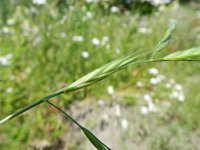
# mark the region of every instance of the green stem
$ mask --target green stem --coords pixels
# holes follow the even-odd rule
[[[73,122],[82,129],[83,127],[75,120],[70,116],[63,110],[57,106],[47,100],[46,102],[54,107],[61,112],[66,116]]]
[[[59,95],[65,92],[61,90],[58,91],[53,93],[52,93],[46,96],[31,104],[27,106],[26,106],[22,109],[16,112],[1,120],[0,119],[0,124],[1,124],[19,115],[38,105],[46,101],[51,98]]]

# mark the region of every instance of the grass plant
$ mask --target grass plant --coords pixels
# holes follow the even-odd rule
[[[172,33],[177,25],[177,22],[170,26],[169,28],[164,35],[162,39],[158,44],[155,49],[151,50],[146,50],[138,51],[128,54],[109,63],[99,68],[84,76],[68,86],[65,87],[42,98],[35,102],[8,116],[1,120],[0,123],[1,124],[8,121],[9,120],[16,117],[21,114],[37,106],[42,103],[46,102],[51,105],[53,106],[64,114],[74,123],[79,126],[84,133],[90,141],[97,149],[102,150],[111,149],[103,143],[93,134],[87,129],[81,125],[65,112],[55,105],[53,103],[49,102],[49,99],[64,93],[66,94],[92,85],[112,75],[112,74],[124,69],[125,68],[130,65],[142,64],[145,63],[153,62],[174,61],[200,61],[200,46],[172,53],[163,57],[155,58],[153,58],[157,52],[166,47],[170,42]],[[148,54],[152,54],[151,58]]]

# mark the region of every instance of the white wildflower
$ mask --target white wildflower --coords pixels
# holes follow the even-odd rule
[[[90,52],[84,51],[82,53],[82,57],[86,59],[88,58],[90,54],[88,53]]]
[[[104,100],[100,99],[97,101],[97,103],[100,107],[104,107],[105,105],[105,104]]]
[[[34,46],[38,45],[41,41],[42,40],[40,36],[38,36],[34,39],[33,44]]]
[[[165,86],[166,88],[170,89],[172,86],[173,85],[169,82],[170,83],[166,83]]]
[[[105,121],[109,121],[109,116],[107,114],[103,114],[102,117],[103,120]]]
[[[163,81],[165,78],[165,76],[161,74],[158,74],[156,78],[158,78],[156,79],[160,81],[159,82]]]
[[[166,10],[166,6],[162,5],[158,8],[160,12],[164,12]]]
[[[10,53],[5,56],[0,56],[0,64],[4,66],[9,65],[10,64],[10,60],[13,56],[14,55]]]
[[[151,0],[151,3],[155,6],[157,6],[170,3],[172,1],[170,0]]]
[[[67,36],[65,32],[61,32],[60,35],[61,38],[66,38]]]
[[[71,5],[69,6],[69,10],[74,10],[75,7]]]
[[[169,25],[171,25],[175,23],[176,21],[176,19],[172,18],[170,18],[169,21]]]
[[[170,79],[169,81],[171,84],[175,84],[175,80],[174,79]]]
[[[151,29],[143,27],[139,27],[138,30],[139,33],[151,33],[153,31]]]
[[[10,33],[10,29],[7,27],[3,27],[2,29],[2,33]]]
[[[93,15],[92,12],[88,11],[86,14],[87,19],[88,18],[92,18]]]
[[[177,84],[176,83],[175,88],[177,91],[182,91],[183,87],[181,84]]]
[[[152,78],[151,77],[150,82],[152,85],[156,85],[161,82],[160,81],[158,78],[157,78]]]
[[[107,90],[108,94],[113,95],[114,93],[114,89],[112,85],[109,85],[107,88]]]
[[[120,54],[121,52],[122,51],[118,48],[115,49],[115,50],[117,54]]]
[[[140,111],[142,114],[147,115],[149,112],[148,108],[145,106],[141,106]]]
[[[181,102],[183,102],[185,99],[184,93],[182,91],[174,90],[170,96],[170,97],[175,99]],[[181,89],[180,87],[179,90]]]
[[[157,85],[158,84],[165,79],[165,76],[160,74],[159,73],[156,77],[150,78],[150,83],[153,85]],[[153,73],[152,71],[152,74],[156,74],[156,72]]]
[[[136,86],[140,88],[143,87],[143,83],[141,81],[137,81],[136,84]]]
[[[12,93],[13,92],[13,88],[11,87],[10,87],[6,89],[6,93]]]
[[[85,21],[93,17],[93,16],[92,12],[89,11],[85,13],[87,14],[84,16],[83,17],[83,21]]]
[[[129,16],[130,15],[130,11],[127,10],[124,12],[125,16]]]
[[[152,97],[150,95],[146,94],[144,96],[144,100],[147,102],[148,106],[148,111],[151,112],[156,112],[157,110],[157,109],[152,101]],[[143,109],[144,109],[144,108],[143,107]]]
[[[148,71],[149,74],[154,75],[158,75],[159,72],[157,68],[150,68]]]
[[[11,53],[10,53],[5,56],[8,60],[13,58],[13,54]]]
[[[32,28],[32,32],[36,34],[39,34],[39,30],[41,30],[37,27],[39,26],[33,26]]]
[[[183,93],[180,93],[178,97],[177,98],[178,101],[181,102],[185,101],[185,95],[184,97]]]
[[[32,2],[33,4],[42,5],[46,3],[46,0],[32,0]]]
[[[91,3],[95,1],[93,0],[86,0],[87,3]]]
[[[7,20],[7,25],[11,25],[10,26],[15,24],[15,20],[11,18]]]
[[[31,30],[30,24],[26,19],[24,22],[23,20],[22,26],[21,26],[23,31],[25,35],[29,35],[29,31]]]
[[[118,7],[114,6],[113,5],[110,9],[110,10],[112,13],[116,13],[120,11],[120,9]]]
[[[172,6],[172,10],[175,11],[178,9],[179,9],[180,5],[178,1],[173,1]]]
[[[103,36],[101,42],[102,45],[104,45],[109,41],[109,37],[107,36]]]
[[[175,90],[176,91],[173,91],[170,97],[176,99],[179,97],[179,92]]]
[[[144,100],[149,103],[150,102],[152,102],[152,97],[150,95],[146,94],[144,96]]]
[[[37,13],[38,10],[34,7],[30,7],[29,11],[32,13]]]
[[[61,25],[65,23],[68,18],[66,15],[64,16],[63,16],[61,20],[59,22]]]
[[[83,42],[84,38],[82,37],[84,36],[77,35],[73,36],[73,41],[76,42]]]
[[[100,44],[100,40],[97,38],[93,38],[92,40],[92,44],[96,45],[96,46]]]
[[[127,130],[128,126],[128,121],[126,119],[122,119],[121,123],[122,129]]]
[[[121,115],[121,111],[120,106],[119,104],[115,105],[114,109],[115,107],[115,115],[118,117],[122,116]]]
[[[148,104],[148,108],[149,112],[157,112],[157,109],[154,103],[153,102],[149,102]]]

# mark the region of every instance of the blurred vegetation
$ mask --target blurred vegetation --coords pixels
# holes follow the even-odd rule
[[[173,43],[161,55],[165,54],[171,51],[178,50],[195,46],[199,44],[200,34],[200,13],[198,10],[199,4],[193,7],[193,4],[189,5],[180,5],[176,0],[170,4],[154,6],[151,3],[138,1],[134,3],[130,0],[124,1],[120,0],[92,2],[82,1],[68,1],[60,0],[56,1],[50,0],[46,4],[40,5],[35,4],[31,1],[19,0],[14,1],[0,0],[0,56],[5,56],[11,54],[12,57],[7,65],[0,64],[0,114],[1,118],[30,103],[41,97],[73,82],[78,78],[112,60],[130,52],[142,49],[152,49],[162,36],[168,25],[176,19],[180,19],[181,23],[174,35]],[[53,102],[67,109],[68,109],[73,102],[82,100],[87,97],[109,97],[106,90],[108,85],[114,85],[115,88],[128,87],[134,90],[134,85],[139,79],[150,78],[146,71],[149,67],[156,66],[165,74],[176,80],[185,86],[186,100],[182,105],[175,105],[169,113],[168,117],[171,119],[177,119],[179,123],[179,127],[184,127],[192,131],[199,128],[200,124],[199,115],[200,111],[199,74],[199,64],[195,63],[189,63],[176,62],[172,63],[150,64],[131,67],[92,87],[69,95],[63,95],[56,98],[52,99]],[[34,139],[47,139],[53,143],[56,138],[70,125],[69,123],[63,124],[62,120],[58,118],[58,112],[45,105],[43,105],[5,124],[1,125],[0,130],[0,149],[27,149]],[[135,99],[132,101],[129,93],[122,104],[134,107],[137,103]],[[166,142],[165,139],[161,139],[152,149],[167,149],[162,144]],[[163,90],[155,89],[157,96],[162,96]],[[83,52],[86,52],[88,56],[84,56]]]

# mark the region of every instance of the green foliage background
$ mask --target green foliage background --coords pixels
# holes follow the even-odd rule
[[[142,49],[152,49],[162,36],[169,24],[174,19],[180,19],[181,23],[175,33],[173,42],[161,55],[177,50],[193,47],[200,44],[197,37],[200,33],[198,29],[200,22],[198,15],[198,7],[190,5],[182,5],[178,10],[182,13],[177,13],[175,9],[175,3],[168,6],[163,6],[164,11],[157,10],[149,15],[141,15],[140,13],[123,10],[117,13],[112,13],[106,3],[95,3],[89,4],[84,1],[70,2],[65,7],[54,1],[49,1],[44,5],[35,5],[30,1],[11,1],[1,0],[1,17],[0,28],[9,27],[9,33],[0,32],[0,55],[4,56],[9,53],[14,54],[9,66],[0,66],[0,114],[1,118],[30,103],[43,96],[71,83],[82,76],[114,59],[130,52]],[[106,87],[111,84],[118,88],[124,85],[129,85],[135,83],[138,79],[150,77],[145,70],[151,66],[156,66],[161,69],[164,73],[175,79],[186,87],[187,101],[181,105],[181,109],[178,105],[171,115],[176,115],[179,123],[179,127],[184,127],[192,131],[199,128],[200,122],[198,114],[200,113],[199,74],[200,66],[196,63],[191,63],[172,62],[168,63],[140,65],[133,68],[129,68],[94,86],[83,91],[57,97],[52,100],[59,105],[67,109],[76,100],[83,100],[85,95],[97,97],[101,95],[108,97]],[[0,149],[27,149],[27,145],[30,145],[35,138],[43,138],[52,141],[60,135],[70,124],[65,124],[57,118],[58,112],[52,111],[50,107],[46,105],[42,105],[15,119],[7,123],[0,126]],[[109,41],[104,45],[94,45],[91,41],[95,37],[101,40],[104,36],[109,37]],[[151,29],[151,32],[145,34],[138,32],[138,28],[143,27]],[[83,42],[77,42],[72,40],[75,35],[83,36]],[[81,56],[83,51],[89,52],[89,58],[86,59]],[[16,22],[12,25],[7,25],[7,20],[11,18]],[[10,94],[5,91],[8,87],[14,88]],[[92,12],[92,17],[87,17],[87,12]]]

